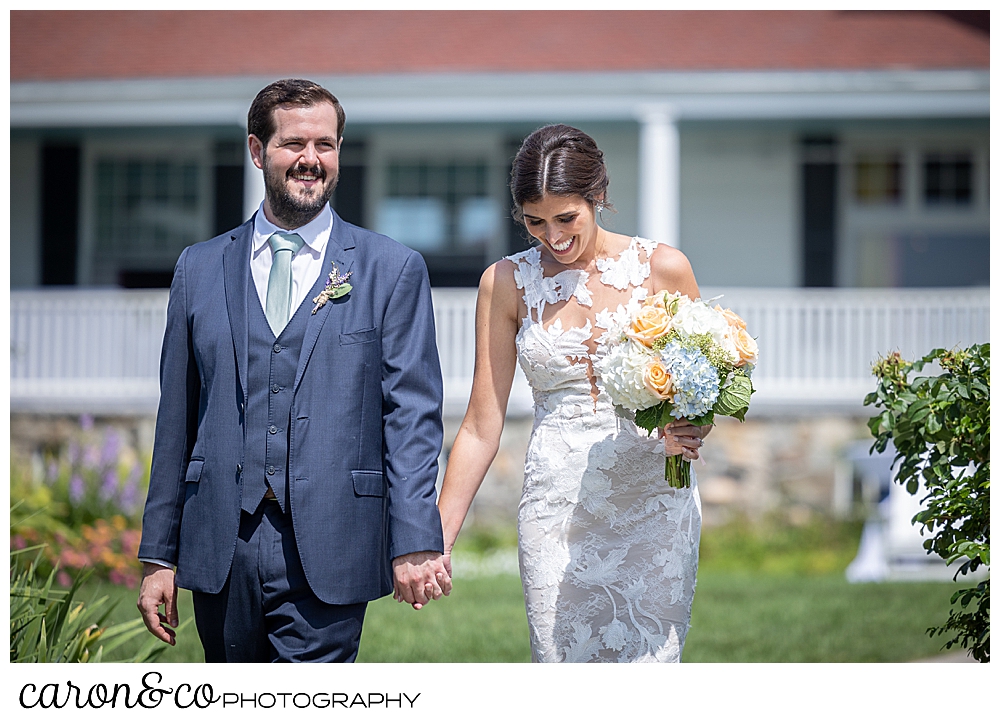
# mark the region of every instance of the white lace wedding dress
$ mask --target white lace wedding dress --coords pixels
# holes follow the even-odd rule
[[[528,310],[516,337],[518,359],[534,393],[534,424],[526,455],[525,478],[518,516],[519,559],[529,625],[533,660],[540,662],[679,662],[688,630],[697,568],[702,510],[693,473],[691,489],[671,489],[664,480],[663,443],[617,416],[599,378],[594,378],[593,363],[603,352],[603,336],[652,291],[647,287],[654,242],[635,237],[617,259],[598,260],[599,280],[580,270],[565,270],[546,277],[538,247],[509,257],[515,265],[515,280]]]

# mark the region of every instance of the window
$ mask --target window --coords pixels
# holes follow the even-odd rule
[[[393,162],[388,165],[387,196],[380,202],[376,215],[376,230],[426,254],[444,254],[453,253],[482,255],[486,251],[489,241],[498,230],[500,217],[498,205],[488,194],[489,166],[484,162],[431,163],[427,162]]]
[[[183,248],[206,238],[203,220],[206,202],[201,189],[203,169],[196,161],[180,161],[167,158],[105,158],[96,160],[96,217],[95,264],[112,263],[121,268],[170,268]]]
[[[854,165],[854,197],[858,203],[868,205],[897,205],[902,199],[902,163],[899,153],[873,153],[867,152],[857,154]]]
[[[923,164],[924,182],[924,202],[930,206],[969,205],[972,200],[972,166],[971,153],[966,152],[952,153],[935,153],[925,153]]]

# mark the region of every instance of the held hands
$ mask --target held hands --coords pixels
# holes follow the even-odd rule
[[[159,639],[173,646],[176,642],[176,632],[171,628],[176,628],[179,622],[177,608],[177,588],[174,577],[174,572],[171,568],[153,563],[143,563],[144,567],[137,605],[148,631]],[[164,613],[159,613],[161,603],[164,607]]]
[[[681,454],[686,460],[693,461],[699,458],[699,450],[703,444],[703,439],[711,430],[713,425],[698,426],[692,425],[687,419],[682,419],[670,423],[658,431],[660,438],[664,440],[664,448],[667,456]]]
[[[393,559],[394,589],[393,597],[398,602],[405,602],[411,604],[415,610],[419,610],[431,600],[438,600],[443,595],[449,595],[452,588],[450,555],[434,551],[424,551],[406,554]]]

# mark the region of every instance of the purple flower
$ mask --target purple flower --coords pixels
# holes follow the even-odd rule
[[[100,464],[105,467],[113,464],[117,461],[120,447],[120,438],[118,432],[111,428],[106,434],[103,446],[101,451]]]
[[[82,429],[86,431],[92,429],[94,425],[94,419],[92,415],[88,414],[83,414],[80,418],[80,425]]]
[[[78,462],[80,458],[80,448],[78,444],[75,440],[71,440],[67,446],[67,456],[71,466],[75,466]]]
[[[138,499],[138,487],[133,483],[126,483],[119,496],[119,503],[122,511],[131,514],[136,511]]]
[[[102,500],[109,501],[114,498],[118,491],[118,480],[116,472],[113,470],[108,470],[104,476],[104,480],[100,490],[100,496]]]
[[[132,468],[123,488],[120,493],[119,498],[122,509],[129,513],[135,512],[138,506],[139,488],[138,484],[142,471],[141,466],[136,462]]]
[[[82,463],[85,469],[92,470],[96,469],[100,460],[100,450],[95,446],[91,445],[87,445],[83,452],[82,458]]]
[[[74,474],[70,480],[69,485],[69,494],[71,502],[75,504],[79,503],[83,498],[85,494],[85,484],[82,478],[79,474]]]
[[[46,481],[50,484],[54,482],[58,479],[59,471],[59,466],[55,460],[50,460],[47,467]]]

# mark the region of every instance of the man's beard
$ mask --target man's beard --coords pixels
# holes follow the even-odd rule
[[[305,225],[316,217],[329,202],[339,180],[339,174],[320,194],[309,200],[301,200],[290,193],[287,186],[287,175],[293,173],[309,173],[323,180],[326,180],[326,173],[320,165],[309,167],[299,165],[290,169],[284,177],[273,172],[265,155],[263,160],[266,197],[272,214],[288,229],[294,229]]]

